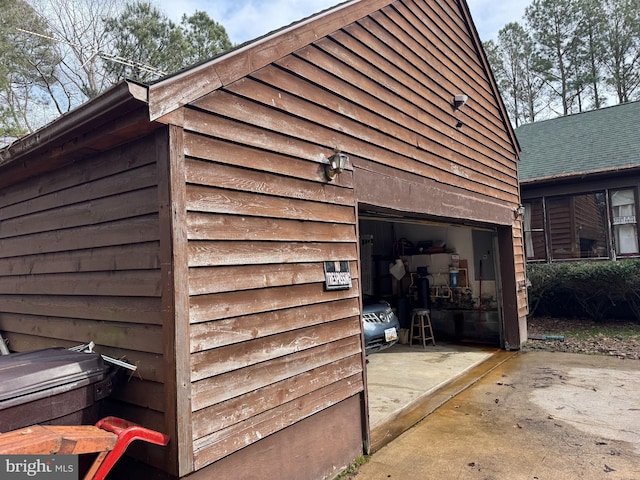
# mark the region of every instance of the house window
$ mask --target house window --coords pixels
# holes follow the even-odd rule
[[[607,211],[604,191],[592,193],[549,198],[546,200],[551,256],[553,260],[608,257],[607,242]]]
[[[619,190],[611,191],[610,197],[611,201],[612,217],[614,243],[617,255],[623,255],[636,254],[639,252],[638,245],[638,232],[636,214],[636,202],[634,189]]]
[[[544,212],[542,199],[537,199],[524,204],[524,209],[523,226],[525,238],[525,249],[527,260],[546,260],[546,246],[544,228]]]

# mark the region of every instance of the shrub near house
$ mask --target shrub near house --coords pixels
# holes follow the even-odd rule
[[[612,318],[632,318],[640,323],[640,259],[630,259],[625,261],[548,263],[527,265],[527,274],[531,285],[528,290],[531,315],[543,315],[559,317],[588,317],[597,322]]]

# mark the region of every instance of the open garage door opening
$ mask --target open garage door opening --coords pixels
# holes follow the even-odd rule
[[[416,309],[426,309],[430,311],[433,330],[436,338],[452,342],[502,347],[501,297],[497,259],[496,233],[492,229],[405,218],[383,217],[364,212],[360,216],[361,263],[363,296],[389,302],[398,317],[401,331],[398,339],[403,343],[410,327],[411,312]]]
[[[368,409],[372,446],[380,446],[390,430],[401,431],[403,422],[407,428],[430,412],[419,404],[442,387],[489,360],[504,347],[497,231],[487,226],[474,226],[382,213],[360,209],[359,224],[363,312],[363,327],[367,357],[367,381]],[[421,310],[428,310],[431,329],[426,328],[426,341],[421,341],[419,327],[412,328],[412,319],[418,319],[414,314]],[[367,322],[385,322],[388,314],[381,311],[387,302],[398,323],[376,324],[377,338],[367,334]],[[393,336],[385,327],[398,328],[397,341]]]

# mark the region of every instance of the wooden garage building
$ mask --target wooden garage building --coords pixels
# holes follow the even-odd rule
[[[112,402],[117,414],[171,435],[168,448],[137,446],[133,455],[173,477],[208,478],[328,478],[367,449],[368,430],[360,311],[358,217],[361,206],[384,212],[401,212],[493,226],[499,238],[504,348],[517,349],[526,337],[526,293],[521,224],[514,212],[520,203],[517,170],[518,147],[464,0],[351,0],[149,86],[126,82],[0,151],[0,329],[14,352],[55,345],[71,346],[93,340],[101,353],[134,362],[140,370]],[[351,289],[326,290],[324,262],[350,261]],[[350,156],[346,170],[329,182],[324,167],[336,148]],[[454,110],[454,96],[467,95],[466,104]]]

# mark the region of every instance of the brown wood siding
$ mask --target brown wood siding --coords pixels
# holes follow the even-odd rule
[[[517,304],[518,318],[522,319],[526,318],[529,312],[527,290],[526,258],[522,226],[522,222],[519,220],[514,223],[513,230],[514,253],[515,273],[515,280],[517,291]],[[501,261],[508,261],[508,259],[505,260],[501,259]]]
[[[411,156],[427,163],[427,167],[413,168],[399,164],[394,166],[445,183],[454,184],[467,190],[510,201],[517,201],[517,183],[514,151],[503,128],[499,128],[499,111],[491,97],[488,82],[477,75],[470,78],[467,69],[474,69],[473,63],[467,64],[468,53],[458,59],[458,51],[449,51],[438,38],[429,41],[433,31],[438,31],[437,18],[421,26],[408,14],[408,20],[400,16],[394,5],[373,16],[376,21],[367,19],[346,30],[353,36],[342,33],[331,36],[337,43],[319,42],[320,48],[331,53],[332,57],[323,62],[323,67],[329,69],[338,59],[346,63],[339,68],[342,78],[362,78],[357,85],[369,92],[378,92],[376,96],[388,104],[387,108],[381,108],[377,100],[369,102],[375,112],[381,112],[399,124],[396,129],[384,129],[396,137],[398,128],[409,128],[414,141]],[[470,99],[461,112],[453,114],[450,103],[455,92],[468,92]],[[367,159],[391,166],[397,157],[392,155],[362,155]],[[462,130],[455,130],[456,116],[466,123]],[[406,32],[409,20],[415,29],[413,36]],[[470,84],[480,91],[477,96],[469,91]],[[398,59],[397,48],[402,50],[404,57]],[[479,61],[475,58],[475,70],[480,70]],[[457,38],[451,38],[447,45],[452,45]],[[404,150],[393,147],[393,153]],[[384,25],[388,25],[387,30],[380,31]],[[370,31],[364,27],[371,24]],[[360,41],[355,43],[354,36]]]
[[[166,395],[167,413],[165,417],[166,431],[170,433],[172,440],[167,447],[168,451],[163,462],[154,464],[173,474],[180,477],[193,471],[192,424],[190,402],[191,392],[189,350],[189,314],[186,197],[184,150],[184,133],[181,127],[171,125],[164,134],[157,135],[156,150],[159,174],[159,221],[162,241],[160,251],[163,289],[162,304],[163,330],[165,335],[164,350],[164,364],[166,375]]]
[[[344,187],[325,183],[317,164],[304,159],[294,160],[278,154],[279,145],[289,143],[285,136],[274,133],[267,143],[273,151],[264,153],[256,148],[242,147],[243,158],[224,166],[226,148],[219,148],[222,139],[210,139],[187,133],[185,139],[186,154],[202,153],[204,158],[186,160],[187,208],[190,301],[193,431],[195,469],[201,468],[363,390],[357,269],[357,250],[353,198],[347,195]],[[354,279],[351,291],[324,292],[323,261],[350,260]],[[289,177],[277,175],[279,155],[292,166]],[[296,147],[307,150],[306,156],[318,157],[302,137]],[[262,170],[262,157],[272,157],[264,165],[277,173]],[[327,381],[316,381],[320,371]],[[186,111],[187,129],[192,112]]]
[[[361,416],[361,401],[358,396],[354,396],[274,434],[267,437],[193,474],[189,478],[194,480],[225,479],[288,479],[311,480],[323,478],[333,478],[363,452],[360,443],[362,433],[358,424],[352,420]],[[326,460],[333,459],[333,463]]]
[[[153,154],[155,141],[150,137],[107,152],[94,155],[55,171],[3,188],[0,197],[0,330],[7,339],[11,350],[20,351],[57,346],[69,347],[94,341],[98,352],[117,358],[123,357],[138,366],[138,372],[115,397],[118,412],[150,427],[164,431],[163,383],[166,379],[163,364],[163,344],[159,247],[157,169]]]
[[[213,114],[218,98],[240,99],[222,91],[196,103],[201,110],[187,108],[184,112],[186,198],[189,271],[194,468],[199,469],[363,391],[361,350],[357,243],[351,173],[345,171],[335,182],[327,183],[319,160],[331,154],[333,145],[317,146],[309,141],[310,131],[300,131],[296,138],[274,131],[265,131],[250,124],[257,119],[256,104],[242,100],[235,119]],[[350,290],[327,292],[324,288],[323,261],[349,260],[354,284]],[[351,420],[361,430],[360,416]],[[315,125],[319,133],[327,127]]]
[[[348,153],[353,164],[372,162],[457,188],[464,192],[496,202],[519,202],[514,148],[505,130],[488,81],[476,53],[459,9],[441,5],[427,7],[411,2],[398,2],[190,104],[178,116],[184,129],[186,197],[189,270],[194,466],[199,469],[363,390],[357,279],[350,291],[324,292],[322,261],[348,259],[357,278],[357,245],[352,171],[348,171],[327,183],[321,164],[336,146]],[[451,100],[456,93],[466,93],[471,98],[464,111],[452,113]],[[330,384],[308,384],[319,370],[332,377]],[[466,124],[462,131],[454,128],[458,117]],[[521,243],[515,250],[523,264]],[[453,26],[439,26],[445,20]],[[263,404],[252,404],[257,397]]]
[[[551,241],[551,255],[552,259],[579,258],[579,248],[574,231],[575,224],[572,221],[573,206],[570,197],[557,197],[552,199],[547,199],[547,208],[548,222]]]

